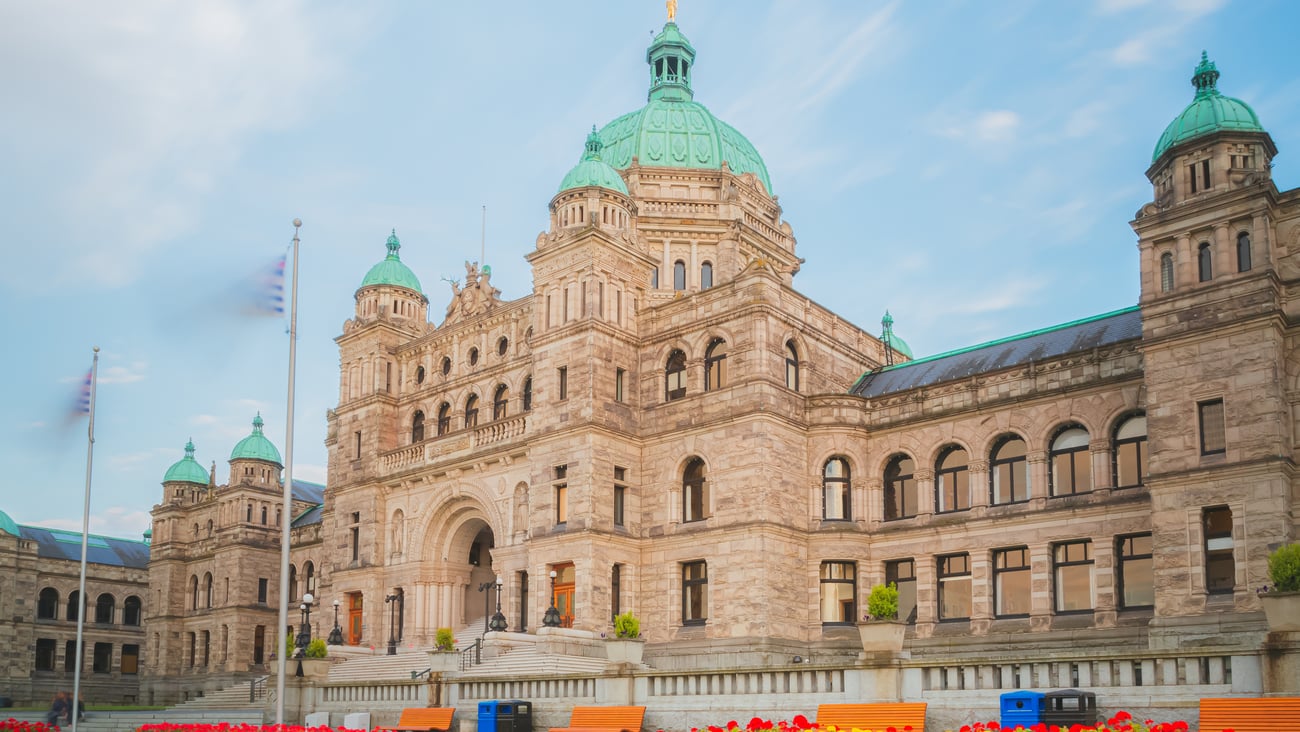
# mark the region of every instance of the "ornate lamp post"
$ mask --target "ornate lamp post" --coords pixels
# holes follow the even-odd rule
[[[387,655],[397,655],[397,644],[395,618],[399,596],[395,594],[391,594],[385,597],[385,603],[390,605],[390,637],[388,643],[388,648]]]
[[[485,624],[484,632],[491,630],[491,623],[490,610],[491,596],[488,591],[494,587],[496,583],[492,581],[479,583],[478,590],[484,594],[485,610],[484,620]]]
[[[303,658],[311,639],[310,614],[314,598],[311,593],[306,593],[303,597],[300,606],[300,610],[302,614],[302,620],[299,632],[296,639],[296,644],[297,650],[295,654],[295,658]]]
[[[554,569],[549,572],[551,588],[551,598],[550,605],[544,614],[543,625],[547,627],[559,627],[562,621],[559,611],[555,604],[555,584],[557,573]]]
[[[338,621],[338,616],[341,603],[338,599],[333,600],[334,618],[334,622],[333,627],[327,639],[327,644],[332,645],[343,645],[342,631]]]
[[[496,612],[492,616],[489,625],[490,630],[497,632],[501,632],[506,630],[508,624],[506,619],[502,612],[501,600],[501,596],[503,585],[503,579],[501,575],[497,575],[495,579],[495,584],[497,596]]]

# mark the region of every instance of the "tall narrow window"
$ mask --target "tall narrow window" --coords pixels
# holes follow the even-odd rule
[[[440,436],[446,435],[450,430],[451,418],[451,405],[445,401],[439,408],[437,419],[437,435]]]
[[[683,625],[703,625],[707,619],[709,611],[707,566],[705,561],[683,563],[682,568]]]
[[[557,369],[557,396],[558,400],[562,401],[567,399],[567,367],[561,367]]]
[[[353,512],[351,515],[351,520],[350,535],[351,561],[356,563],[359,559],[359,536],[360,512]]]
[[[211,609],[213,606],[214,595],[213,588],[213,577],[211,573],[205,573],[204,580],[204,603],[206,608]]]
[[[1160,284],[1162,292],[1169,292],[1173,290],[1174,286],[1174,262],[1172,253],[1166,252],[1160,256]]]
[[[35,666],[35,671],[55,671],[56,665],[57,643],[55,639],[49,638],[37,638],[36,643]]]
[[[142,622],[142,604],[139,597],[133,595],[126,598],[124,603],[123,620],[123,624],[129,626],[140,626]]]
[[[726,342],[720,338],[714,338],[710,343],[706,352],[705,361],[705,391],[715,390],[725,386],[727,377],[726,360],[727,355]]]
[[[619,485],[615,485],[613,496],[613,522],[615,526],[620,527],[625,526],[625,517],[626,495],[627,490],[626,486]]]
[[[507,411],[509,396],[509,388],[505,384],[501,384],[495,389],[493,400],[493,421],[504,419],[507,415]]]
[[[265,659],[265,626],[261,625],[257,625],[254,630],[253,651],[253,664],[258,665],[263,664]]]
[[[1249,271],[1252,267],[1252,258],[1250,237],[1249,233],[1244,231],[1238,233],[1236,246],[1237,256],[1238,272],[1244,272]]]
[[[625,369],[617,368],[615,375],[615,393],[614,397],[616,402],[625,402]]]
[[[1000,617],[1027,617],[1030,612],[1031,575],[1028,549],[1024,547],[996,550],[993,557],[994,591],[995,616]]]
[[[703,520],[709,516],[709,508],[708,485],[704,461],[699,458],[693,458],[687,464],[683,474],[682,492],[683,502],[683,520],[687,522]]]
[[[823,625],[852,625],[856,619],[856,566],[855,562],[827,561],[820,564],[820,612]]]
[[[798,391],[800,387],[799,368],[800,368],[797,350],[792,340],[785,343],[785,383],[787,388]]]
[[[674,350],[669,355],[665,369],[665,379],[666,399],[670,401],[684,397],[686,393],[686,355],[680,350]]]
[[[972,600],[970,561],[968,553],[938,557],[938,608],[940,621],[957,620],[968,620],[971,614]]]
[[[1235,567],[1232,511],[1226,507],[1206,508],[1202,515],[1203,522],[1205,565],[1205,579],[1206,591],[1211,594],[1231,594],[1235,587]]]
[[[684,291],[686,288],[686,272],[685,263],[681,260],[677,260],[673,266],[673,289],[676,291]]]
[[[82,658],[84,652],[85,644],[81,646],[80,653],[77,640],[69,640],[65,642],[64,665],[64,672],[74,672],[80,667],[82,667],[84,662]]]
[[[305,591],[309,593],[315,594],[317,590],[315,580],[314,565],[312,561],[307,561],[304,565]]]
[[[524,382],[521,407],[523,411],[531,411],[532,407],[533,393],[533,381],[531,376],[528,376]]]
[[[1121,421],[1114,432],[1113,453],[1114,487],[1119,488],[1142,486],[1147,470],[1147,435],[1146,418],[1144,414],[1138,414]]]
[[[705,261],[701,267],[701,289],[707,289],[713,287],[713,265],[709,262]]]
[[[651,271],[650,282],[650,287],[653,289],[659,289],[659,267],[653,267]]]
[[[1224,405],[1222,399],[1215,399],[1198,403],[1198,410],[1200,437],[1200,449],[1201,455],[1223,454],[1226,450]]]
[[[833,457],[825,463],[823,471],[823,512],[822,519],[827,520],[848,520],[852,519],[851,506],[851,482],[850,469],[846,459],[839,457]]]
[[[354,432],[354,459],[361,459],[362,443],[362,432],[358,430]],[[251,521],[251,516],[249,520]]]
[[[109,593],[102,593],[97,599],[95,613],[95,623],[102,624],[112,624],[114,619],[115,609],[115,599],[113,595]]]
[[[1092,491],[1091,462],[1088,432],[1079,425],[1067,425],[1057,434],[1052,443],[1049,456],[1051,495],[1062,496]]]
[[[45,587],[38,595],[37,618],[52,620],[57,619],[58,604],[58,591],[50,587]]]
[[[465,428],[471,428],[477,426],[478,416],[477,395],[472,394],[467,397],[465,404],[464,424]]]
[[[133,675],[138,674],[139,654],[139,645],[135,644],[123,644],[122,651],[119,667],[120,672],[124,675]]]
[[[1118,594],[1121,608],[1150,607],[1154,605],[1154,591],[1152,535],[1148,533],[1117,538],[1118,567]]]
[[[260,604],[265,604],[268,602],[269,586],[269,582],[268,578],[259,578],[258,581],[257,602]]]
[[[892,560],[885,563],[885,584],[895,584],[899,593],[899,602],[898,619],[907,623],[914,623],[916,619],[916,602],[917,596],[916,583],[915,560],[909,559]]]
[[[611,605],[611,623],[621,612],[621,585],[622,565],[618,564],[614,564],[611,569],[610,585]]]
[[[1198,278],[1200,282],[1206,282],[1211,280],[1213,275],[1212,266],[1212,254],[1211,245],[1207,242],[1202,242],[1198,248]]]
[[[476,347],[471,347],[468,352],[468,361],[471,366],[476,366],[479,359],[479,349]]]
[[[111,643],[96,642],[93,647],[92,666],[92,673],[102,674],[111,672],[111,664],[113,644]]]
[[[959,446],[951,445],[942,451],[936,465],[936,512],[949,512],[969,509],[971,505],[968,465],[969,461],[967,452]]]
[[[1026,448],[1024,441],[1015,436],[1008,436],[1001,439],[994,448],[990,465],[990,496],[992,505],[1025,501],[1029,499],[1029,479]]]
[[[564,483],[554,484],[555,512],[555,524],[564,526],[567,522],[567,484]]]
[[[884,516],[886,521],[911,517],[917,515],[919,499],[917,482],[914,476],[916,463],[907,455],[898,455],[892,459],[885,470],[884,481]]]
[[[1055,609],[1057,613],[1064,613],[1090,611],[1093,607],[1093,559],[1090,540],[1056,544],[1053,548]]]
[[[423,441],[425,436],[425,416],[423,410],[416,410],[413,416],[412,420],[411,439],[412,443],[417,443]]]

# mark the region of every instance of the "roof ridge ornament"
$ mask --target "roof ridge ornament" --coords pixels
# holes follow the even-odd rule
[[[585,152],[582,160],[601,160],[600,154],[603,147],[603,143],[595,125],[593,123],[591,131],[587,137],[585,145]]]
[[[399,260],[400,241],[395,233],[395,228],[393,228],[387,240],[386,244],[388,252],[387,257],[388,259]]]
[[[668,22],[673,22],[675,19],[677,8],[677,0],[666,0],[667,18]]]
[[[1214,62],[1209,60],[1207,52],[1203,49],[1200,62],[1194,72],[1191,82],[1197,88],[1197,97],[1219,94],[1216,85],[1220,75]]]

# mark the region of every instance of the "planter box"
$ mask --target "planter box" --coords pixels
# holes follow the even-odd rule
[[[610,639],[605,641],[606,654],[609,661],[617,663],[627,663],[638,664],[642,663],[645,641],[638,639]]]
[[[1259,595],[1267,620],[1268,627],[1271,632],[1300,632],[1300,592],[1278,592],[1274,591]]]
[[[304,678],[315,681],[322,681],[328,679],[331,662],[328,658],[302,658],[295,661],[301,664]],[[291,660],[290,663],[296,662]]]
[[[899,621],[887,621],[871,621],[858,624],[858,628],[864,652],[873,653],[885,652],[892,653],[899,653],[902,649],[907,624]]]
[[[460,654],[456,651],[429,651],[430,669],[430,673],[443,673],[455,671],[459,669],[460,659]]]

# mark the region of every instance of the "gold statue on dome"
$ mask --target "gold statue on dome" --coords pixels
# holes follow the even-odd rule
[[[666,4],[668,20],[670,22],[674,22],[677,8],[677,0],[666,0]]]

